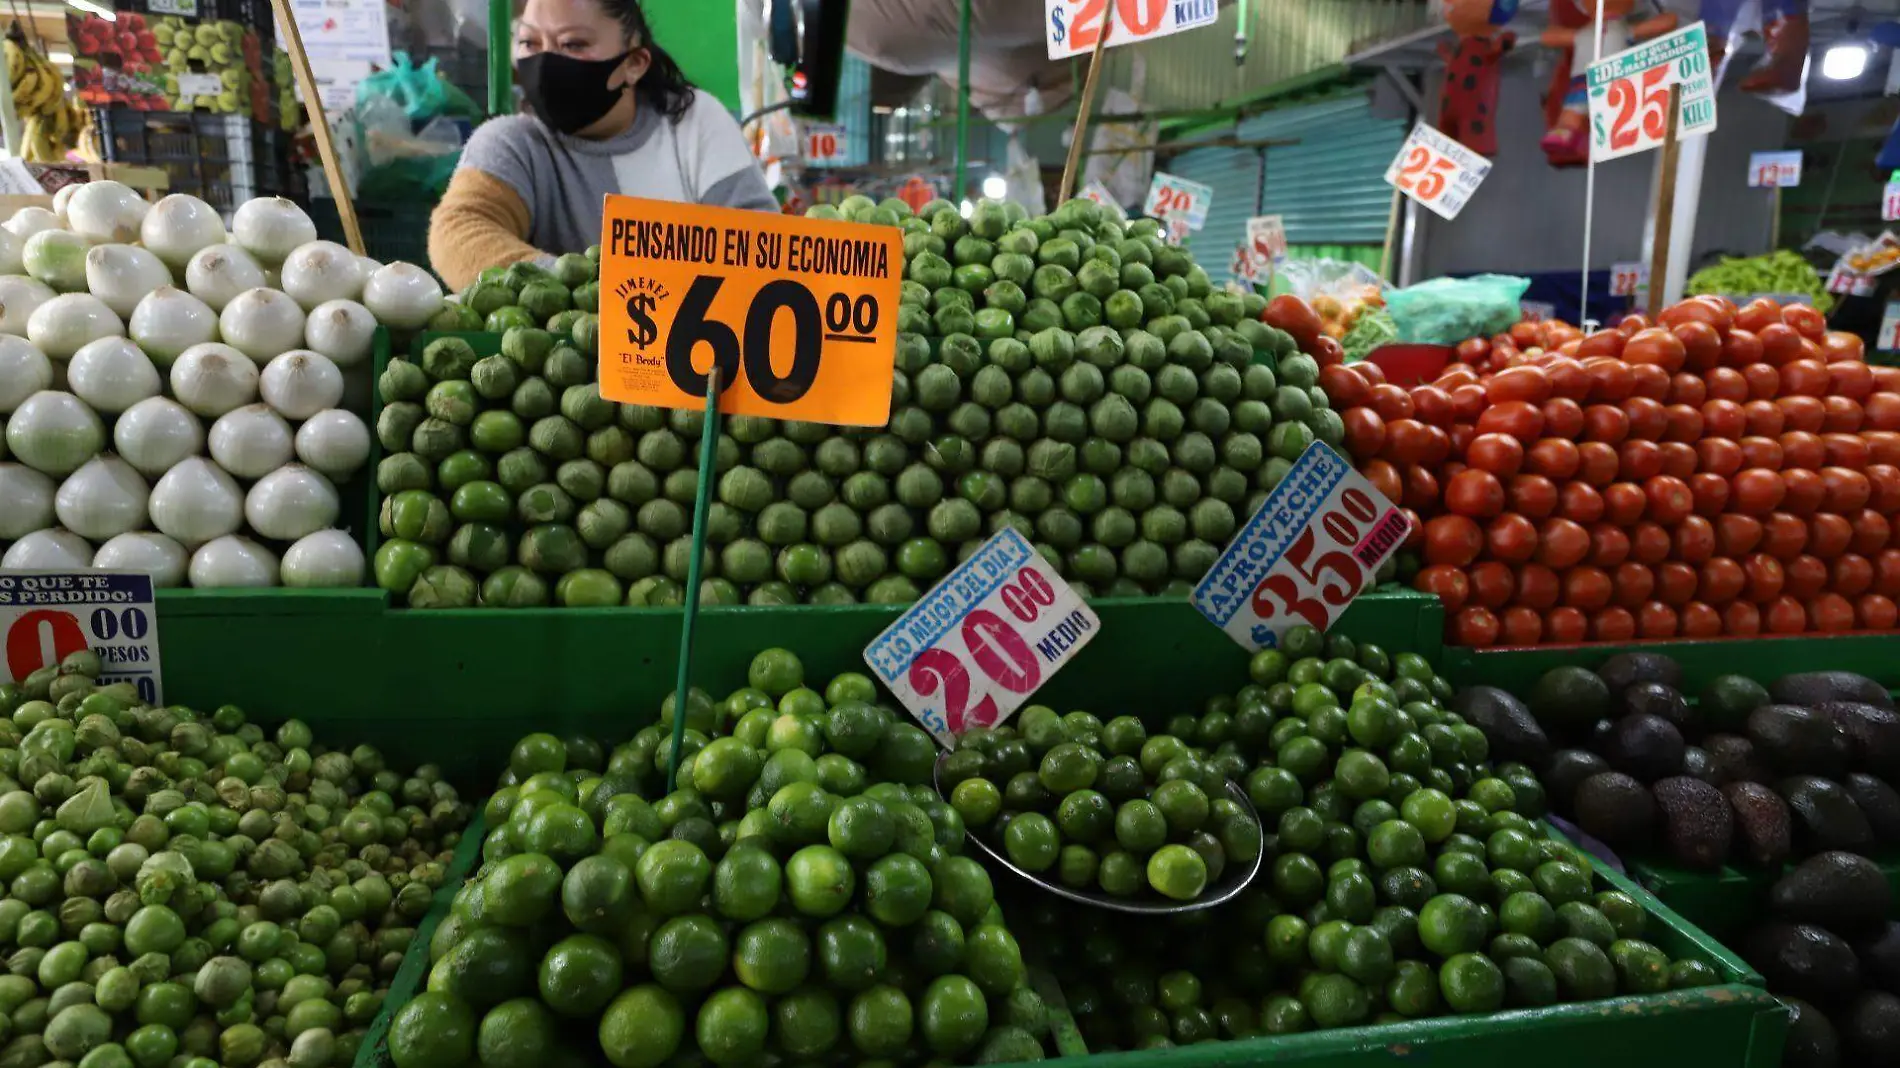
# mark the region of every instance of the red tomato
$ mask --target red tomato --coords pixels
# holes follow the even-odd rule
[[[1556,571],[1540,563],[1527,563],[1517,569],[1514,603],[1542,612],[1548,610],[1556,604],[1561,592],[1561,582]]]
[[[1827,335],[1825,316],[1812,306],[1802,304],[1789,304],[1782,309],[1783,321],[1801,336],[1818,340]]]
[[[1462,456],[1477,435],[1475,428],[1468,424],[1460,423],[1452,425],[1448,441],[1450,454]],[[1436,433],[1445,433],[1434,427]]]
[[[1637,607],[1649,599],[1655,589],[1655,576],[1649,567],[1636,562],[1626,562],[1616,566],[1612,573],[1612,603],[1631,608]]]
[[[1500,641],[1505,646],[1531,646],[1539,643],[1543,634],[1543,620],[1538,612],[1528,607],[1516,606],[1507,609],[1501,614]]]
[[[1900,512],[1900,466],[1885,464],[1873,464],[1865,469],[1872,486],[1869,506],[1884,515],[1894,515]]]
[[[1672,404],[1665,409],[1665,424],[1659,437],[1665,441],[1692,443],[1700,439],[1704,432],[1704,418],[1697,408],[1684,404]]]
[[[1671,534],[1673,558],[1692,564],[1700,564],[1713,556],[1716,544],[1714,528],[1709,519],[1699,515],[1688,515],[1676,526]]]
[[[1757,332],[1763,347],[1762,363],[1778,367],[1800,359],[1803,354],[1800,335],[1784,324],[1771,324]]]
[[[1827,394],[1831,376],[1826,365],[1817,361],[1797,360],[1782,367],[1780,385],[1782,396],[1800,395],[1818,398]]]
[[[1599,330],[1584,337],[1578,349],[1578,357],[1587,359],[1594,357],[1617,359],[1621,357],[1627,338],[1622,332],[1611,329]]]
[[[1396,463],[1407,464],[1434,463],[1443,460],[1442,456],[1434,458],[1435,444],[1431,427],[1414,419],[1403,418],[1387,422],[1385,426],[1385,443],[1382,455]]]
[[[1804,602],[1815,596],[1826,587],[1829,575],[1828,565],[1817,557],[1806,554],[1801,554],[1784,563],[1784,593]]]
[[[1488,339],[1474,337],[1461,342],[1456,346],[1455,353],[1458,360],[1468,363],[1474,363],[1486,358],[1489,354],[1491,349],[1491,343]]]
[[[1739,403],[1747,400],[1749,396],[1749,387],[1746,379],[1739,370],[1731,367],[1718,367],[1706,373],[1705,378],[1708,395],[1711,399],[1723,399]]]
[[[1778,507],[1785,493],[1785,488],[1780,477],[1776,472],[1762,468],[1748,468],[1736,474],[1731,481],[1732,503],[1739,511],[1749,515],[1765,515]]]
[[[1810,515],[1819,508],[1826,495],[1826,484],[1821,475],[1811,470],[1798,468],[1781,471],[1784,493],[1780,507],[1786,511],[1798,516]]]
[[[1716,366],[1722,357],[1722,340],[1715,328],[1706,322],[1689,321],[1675,324],[1672,331],[1684,348],[1685,356],[1684,369],[1697,373],[1704,372]]]
[[[1563,571],[1583,561],[1589,553],[1591,546],[1590,534],[1578,523],[1567,518],[1555,517],[1543,521],[1539,528],[1536,558],[1539,563],[1557,571]]]
[[[1697,443],[1695,447],[1698,460],[1698,470],[1724,477],[1731,475],[1742,468],[1743,456],[1741,448],[1731,439],[1724,437],[1707,437]]]
[[[1725,339],[1722,360],[1723,366],[1737,368],[1760,362],[1762,357],[1763,347],[1760,338],[1750,330],[1743,328],[1729,330]]]
[[[1500,624],[1495,615],[1485,608],[1469,605],[1453,615],[1450,640],[1456,646],[1485,647],[1495,644],[1499,636]]]
[[[1732,439],[1742,437],[1746,427],[1746,415],[1742,406],[1731,400],[1709,399],[1701,405],[1700,413],[1702,417],[1704,432],[1710,436]]]
[[[1401,548],[1409,550],[1421,550],[1424,544],[1424,524],[1416,510],[1402,507],[1400,511],[1405,523],[1406,534],[1401,544]]]
[[[1744,467],[1760,467],[1771,471],[1778,470],[1784,465],[1785,458],[1781,443],[1774,438],[1750,435],[1739,442]]]
[[[1593,523],[1603,516],[1604,506],[1600,493],[1590,484],[1580,481],[1573,481],[1565,484],[1560,490],[1559,511],[1564,517],[1580,523]]]
[[[1624,409],[1608,404],[1592,404],[1584,409],[1584,427],[1582,433],[1584,440],[1602,442],[1613,445],[1621,442],[1629,436],[1631,428],[1629,415]]]
[[[1575,567],[1563,575],[1563,604],[1589,612],[1600,610],[1609,603],[1613,585],[1608,574],[1602,569],[1591,566]]]
[[[1584,410],[1576,401],[1566,397],[1553,397],[1542,405],[1543,425],[1542,433],[1547,436],[1574,440],[1581,434],[1585,426]]]
[[[1396,466],[1385,460],[1376,459],[1367,461],[1360,465],[1360,472],[1371,482],[1381,495],[1394,502],[1400,501],[1403,496],[1403,478]]]
[[[1328,336],[1321,336],[1308,351],[1322,368],[1343,365],[1344,361],[1343,349],[1338,340]]]
[[[1424,524],[1424,557],[1427,563],[1440,563],[1460,567],[1468,566],[1477,557],[1483,546],[1483,534],[1477,523],[1462,515],[1440,515]]]
[[[1791,597],[1785,596],[1776,599],[1768,606],[1765,616],[1766,631],[1771,634],[1797,634],[1805,631],[1807,622],[1805,609],[1799,601]]]
[[[1870,429],[1891,431],[1900,430],[1900,392],[1874,392],[1863,402],[1864,418],[1864,426]]]
[[[1410,391],[1416,418],[1431,425],[1443,428],[1451,426],[1456,419],[1456,412],[1449,393],[1433,385],[1420,385]]]
[[[1718,606],[1728,603],[1740,594],[1746,582],[1746,575],[1741,565],[1728,556],[1717,556],[1710,559],[1702,566],[1698,581],[1698,594],[1703,600]]]
[[[1864,508],[1850,520],[1851,532],[1850,545],[1853,552],[1870,557],[1875,555],[1887,546],[1891,538],[1891,524],[1882,514],[1870,508]]]
[[[1773,399],[1779,394],[1780,375],[1776,368],[1767,363],[1755,363],[1742,368],[1743,377],[1748,384],[1750,397],[1756,399]]]
[[[1456,418],[1465,421],[1477,420],[1486,409],[1488,404],[1483,386],[1475,383],[1459,384],[1449,390]]]
[[[1822,428],[1826,418],[1826,407],[1819,398],[1807,396],[1785,396],[1776,401],[1777,406],[1781,409],[1785,417],[1784,432],[1795,432],[1818,433]]]
[[[1662,602],[1651,602],[1643,605],[1639,610],[1637,622],[1639,635],[1645,640],[1666,639],[1675,637],[1679,631],[1680,621],[1677,611]]]
[[[1855,514],[1865,506],[1871,495],[1871,483],[1862,472],[1844,467],[1830,466],[1820,470],[1826,491],[1822,507],[1829,512],[1844,516]]]
[[[1699,472],[1690,476],[1688,482],[1694,501],[1694,511],[1700,515],[1712,517],[1720,515],[1727,505],[1730,493],[1730,484],[1728,479],[1719,474],[1708,472]]]
[[[1626,362],[1635,365],[1655,365],[1672,374],[1681,369],[1686,359],[1686,346],[1671,330],[1663,328],[1649,328],[1637,332],[1629,338],[1623,348],[1622,357]]]
[[[1619,481],[1605,488],[1603,492],[1606,521],[1620,527],[1628,527],[1642,518],[1647,506],[1647,498],[1642,489],[1637,483],[1629,481]]]
[[[1405,506],[1417,510],[1436,510],[1440,492],[1438,479],[1431,469],[1421,465],[1408,465],[1403,469],[1404,489],[1397,501]]]
[[[1388,384],[1372,386],[1368,393],[1368,402],[1388,425],[1399,420],[1411,419],[1414,415],[1414,407],[1409,393],[1399,386]]]
[[[1818,469],[1826,464],[1825,443],[1812,432],[1790,430],[1781,434],[1777,440],[1782,447],[1784,468]]]
[[[1718,551],[1725,555],[1739,558],[1753,551],[1760,543],[1763,536],[1763,526],[1760,520],[1753,517],[1731,513],[1726,513],[1715,518]]]
[[[1860,361],[1838,360],[1825,365],[1830,377],[1825,395],[1838,396],[1857,402],[1864,401],[1874,393],[1875,384],[1873,370]]]
[[[1625,440],[1619,447],[1619,475],[1626,480],[1642,480],[1659,474],[1662,469],[1662,450],[1652,440]]]
[[[1808,524],[1796,516],[1784,511],[1769,513],[1763,521],[1763,531],[1761,549],[1778,559],[1787,560],[1799,554],[1806,548],[1809,536]]]
[[[1487,398],[1494,404],[1510,401],[1523,401],[1539,406],[1552,395],[1552,384],[1548,375],[1540,368],[1529,366],[1517,366],[1505,370],[1491,377],[1485,384]]]
[[[1414,580],[1416,589],[1438,596],[1447,613],[1454,613],[1466,603],[1470,594],[1469,581],[1464,571],[1459,568],[1443,564],[1435,564],[1421,569]]]
[[[1594,614],[1591,621],[1591,640],[1598,642],[1608,642],[1621,643],[1630,641],[1636,636],[1637,626],[1634,615],[1626,609],[1619,607],[1610,607]]]
[[[1866,557],[1852,552],[1836,557],[1829,569],[1827,588],[1836,593],[1851,597],[1859,596],[1872,588],[1874,577],[1873,563]]]
[[[1869,593],[1862,596],[1855,603],[1856,621],[1861,628],[1867,630],[1889,630],[1895,627],[1896,621],[1900,621],[1900,609],[1891,598],[1882,595]]]
[[[1779,596],[1785,583],[1785,575],[1781,561],[1763,553],[1749,555],[1742,563],[1747,577],[1745,595],[1748,600],[1758,603],[1767,603]]]
[[[1632,397],[1623,404],[1622,409],[1626,417],[1629,438],[1654,442],[1661,438],[1668,425],[1668,410],[1658,401],[1645,397]]]
[[[1706,301],[1692,299],[1679,302],[1663,310],[1657,318],[1661,325],[1679,329],[1686,325],[1707,325],[1713,328],[1726,329],[1733,318],[1733,310],[1724,311],[1720,306]]]
[[[1702,601],[1692,601],[1682,606],[1680,613],[1680,633],[1683,638],[1706,639],[1721,636],[1723,625],[1721,613],[1714,606]]]
[[[1635,387],[1635,378],[1630,366],[1617,359],[1602,355],[1583,360],[1584,369],[1591,379],[1591,387],[1587,398],[1593,402],[1617,404],[1631,396]]]
[[[1685,372],[1673,375],[1667,400],[1673,404],[1684,404],[1694,407],[1700,407],[1707,399],[1707,386],[1705,380],[1697,374]]]
[[[1534,440],[1542,434],[1545,418],[1541,408],[1528,402],[1518,401],[1509,401],[1486,408],[1476,418],[1476,428],[1479,433],[1500,433],[1523,440]]]
[[[1616,449],[1605,442],[1586,442],[1578,447],[1579,463],[1578,477],[1594,486],[1603,486],[1614,480],[1621,467],[1622,460]]]
[[[1611,568],[1629,558],[1631,551],[1631,538],[1623,528],[1607,522],[1597,522],[1590,527],[1591,549],[1589,559],[1591,565],[1602,568]]]
[[[1507,501],[1512,510],[1533,519],[1542,519],[1551,515],[1557,509],[1558,493],[1556,486],[1549,478],[1534,474],[1520,474],[1511,478],[1507,486]]]
[[[1347,408],[1342,415],[1347,451],[1356,460],[1364,461],[1378,455],[1384,448],[1386,441],[1386,428],[1382,419],[1369,407]]]
[[[1786,411],[1771,401],[1763,400],[1752,400],[1743,405],[1746,424],[1745,428],[1747,435],[1773,437],[1779,435],[1785,427],[1787,419]]]
[[[1538,547],[1538,534],[1535,526],[1530,519],[1515,513],[1506,513],[1491,521],[1486,530],[1486,550],[1491,559],[1513,563],[1522,563],[1531,559]]]
[[[1639,364],[1630,366],[1633,380],[1632,398],[1641,397],[1660,402],[1667,398],[1671,387],[1670,373],[1660,367],[1652,364]]]
[[[1808,518],[1806,539],[1804,547],[1806,551],[1823,559],[1832,559],[1844,552],[1852,545],[1854,538],[1854,524],[1844,516],[1827,513],[1818,513]]]
[[[1546,437],[1537,441],[1525,454],[1524,469],[1532,473],[1555,479],[1567,479],[1576,473],[1580,464],[1579,448],[1572,442],[1561,438]]]
[[[1522,468],[1525,457],[1525,450],[1518,440],[1501,434],[1491,433],[1477,435],[1464,452],[1465,458],[1469,466],[1492,473],[1502,479],[1514,475]]]
[[[1843,440],[1837,444],[1833,437],[1824,434],[1824,441],[1828,445],[1830,462],[1845,466],[1864,468],[1869,464],[1893,465],[1900,460],[1900,432],[1869,430],[1856,435],[1846,436],[1861,443],[1866,451],[1862,462],[1858,464],[1846,462],[1847,442]]]
[[[1864,422],[1864,411],[1859,403],[1845,397],[1830,396],[1822,398],[1824,409],[1823,432],[1849,434],[1859,430]]]
[[[1379,365],[1369,362],[1362,362],[1357,364],[1351,365],[1351,369],[1360,375],[1366,382],[1369,387],[1385,384],[1386,380],[1383,370]]]
[[[1471,468],[1454,475],[1445,485],[1443,494],[1446,508],[1454,514],[1479,518],[1495,516],[1503,510],[1505,499],[1504,487],[1496,476],[1487,471]]]
[[[1784,321],[1780,305],[1771,299],[1758,297],[1744,305],[1737,312],[1734,323],[1735,327],[1759,333],[1771,325],[1782,325]]]
[[[1320,338],[1324,336],[1324,322],[1312,307],[1299,297],[1289,294],[1284,294],[1271,299],[1261,316],[1262,321],[1291,335],[1303,352],[1312,352]]]
[[[1630,529],[1631,559],[1647,565],[1655,565],[1668,558],[1672,550],[1673,545],[1670,533],[1657,523],[1645,521],[1634,524]]]
[[[1864,360],[1864,344],[1861,338],[1857,335],[1843,331],[1830,331],[1821,338],[1821,346],[1829,361],[1853,361],[1858,362]]]
[[[1549,642],[1555,644],[1574,644],[1584,641],[1588,632],[1588,618],[1581,610],[1571,607],[1565,606],[1551,609],[1546,615],[1545,635]]]
[[[1881,551],[1875,559],[1875,590],[1881,595],[1892,598],[1900,598],[1900,548],[1890,548]]]
[[[1695,449],[1692,445],[1679,441],[1662,442],[1658,447],[1661,460],[1661,473],[1680,479],[1686,479],[1697,471],[1699,464],[1699,459]]]
[[[1500,562],[1487,560],[1474,565],[1468,570],[1471,586],[1471,602],[1494,610],[1508,604],[1515,590],[1515,577],[1510,567]]]
[[[1657,598],[1665,603],[1674,606],[1685,604],[1696,595],[1700,575],[1695,567],[1681,561],[1668,561],[1657,566]]]
[[[1324,391],[1335,410],[1342,410],[1368,403],[1371,385],[1353,369],[1345,366],[1322,367],[1318,377],[1319,387]]]

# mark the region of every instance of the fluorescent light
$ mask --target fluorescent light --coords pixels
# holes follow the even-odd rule
[[[69,6],[79,10],[93,14],[109,22],[116,22],[117,16],[115,11],[90,0],[66,0]]]
[[[50,51],[47,57],[49,61],[55,64],[71,65],[74,61],[74,57],[70,52],[58,51]]]
[[[991,174],[982,182],[982,193],[985,198],[992,200],[1001,200],[1007,196],[1008,190],[1007,180],[1000,174]]]
[[[1857,43],[1845,43],[1832,46],[1825,53],[1822,66],[1822,76],[1832,80],[1849,80],[1857,78],[1864,72],[1868,61],[1868,50],[1865,45]]]
[[[963,218],[969,218],[973,215],[974,207],[973,203],[969,200],[965,199],[960,203],[960,213]]]

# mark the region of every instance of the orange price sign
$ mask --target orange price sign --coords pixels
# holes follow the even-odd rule
[[[599,374],[602,396],[617,402],[677,408],[703,408],[708,371],[720,368],[720,412],[856,426],[883,426],[888,420],[892,391],[902,253],[900,231],[886,227],[616,196],[606,197],[602,233]]]

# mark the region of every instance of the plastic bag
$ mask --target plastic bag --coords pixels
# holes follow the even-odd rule
[[[389,102],[399,107],[413,125],[419,126],[444,115],[478,119],[482,117],[482,109],[462,91],[438,75],[434,57],[420,67],[414,66],[408,54],[400,51],[393,54],[391,67],[372,73],[357,85],[356,98],[359,114],[371,106]]]
[[[1527,278],[1487,274],[1462,279],[1438,278],[1386,294],[1386,304],[1394,318],[1401,340],[1413,343],[1455,345],[1470,338],[1491,336],[1506,330],[1523,316],[1520,302],[1530,283]]]
[[[1273,294],[1290,293],[1306,301],[1320,317],[1326,334],[1337,340],[1344,338],[1358,320],[1362,308],[1377,308],[1385,304],[1383,279],[1361,264],[1324,258],[1283,260],[1277,264],[1270,289]]]

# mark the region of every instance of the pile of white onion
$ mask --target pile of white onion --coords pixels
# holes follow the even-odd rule
[[[364,581],[365,557],[358,539],[337,528],[340,485],[359,474],[370,456],[370,428],[343,398],[366,381],[378,322],[404,330],[422,326],[442,307],[442,292],[427,272],[408,264],[379,264],[318,238],[310,218],[290,200],[264,197],[238,207],[229,234],[216,209],[195,197],[174,194],[152,205],[118,182],[101,181],[77,187],[54,212],[22,208],[0,227],[0,568],[70,570],[91,567],[147,571],[158,586],[358,586]]]

